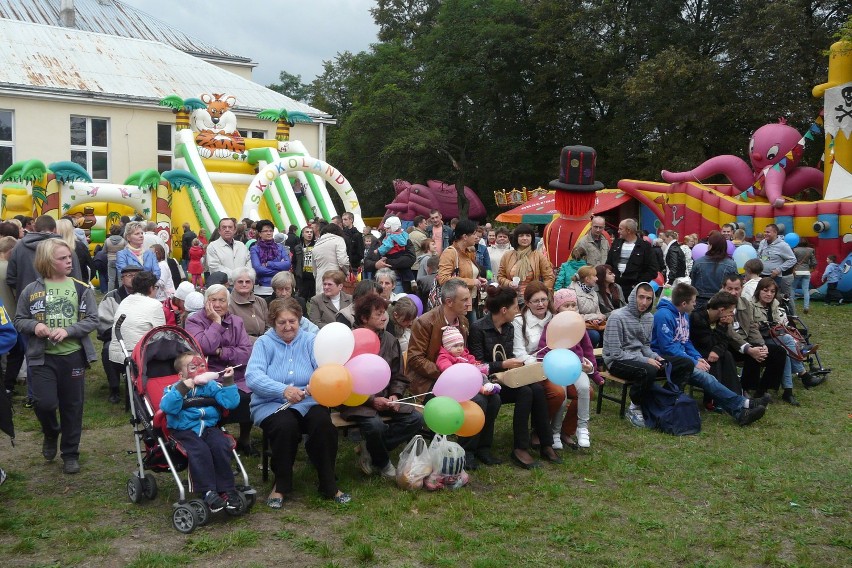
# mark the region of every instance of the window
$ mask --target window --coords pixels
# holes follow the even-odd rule
[[[14,162],[14,140],[13,115],[12,111],[0,110],[0,175]]]
[[[70,137],[71,147],[71,160],[86,169],[95,181],[109,181],[109,119],[71,116],[70,121],[71,133]]]
[[[247,130],[245,134],[244,138],[261,139],[266,139],[266,131],[256,130]]]
[[[157,123],[157,168],[160,173],[173,169],[173,163],[174,125],[170,123]]]

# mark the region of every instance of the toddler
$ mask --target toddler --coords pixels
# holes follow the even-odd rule
[[[187,455],[192,483],[212,512],[217,512],[226,507],[231,510],[240,508],[240,497],[237,492],[231,462],[232,447],[231,441],[217,425],[221,417],[221,408],[233,410],[240,404],[239,392],[234,382],[234,372],[232,367],[225,369],[221,384],[216,381],[217,373],[207,371],[205,359],[199,353],[187,352],[177,356],[174,366],[181,380],[165,389],[160,405],[167,418],[167,423],[173,437],[183,445]]]
[[[468,363],[474,365],[483,375],[483,385],[479,392],[484,395],[496,394],[500,392],[500,385],[488,381],[489,365],[477,362],[473,356],[466,348],[464,344],[464,339],[460,331],[455,326],[447,326],[443,328],[442,341],[442,346],[439,350],[436,365],[441,373],[454,364],[463,363]]]
[[[396,259],[405,254],[409,240],[409,234],[402,230],[400,218],[394,216],[390,216],[385,220],[384,225],[386,232],[386,236],[378,248],[378,253],[383,257],[390,259]],[[394,269],[400,282],[407,282],[413,290],[417,290],[417,284],[414,273],[410,265],[408,268],[399,267]]]
[[[822,277],[822,281],[827,283],[827,290],[825,300],[826,305],[831,305],[834,303],[841,304],[843,301],[842,295],[838,290],[838,284],[842,276],[843,272],[841,268],[837,263],[837,259],[836,255],[831,255],[826,258],[828,263]]]

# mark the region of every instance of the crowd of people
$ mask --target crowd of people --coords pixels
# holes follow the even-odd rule
[[[631,381],[629,422],[643,428],[642,397],[663,371],[677,384],[701,387],[707,409],[727,412],[742,426],[760,419],[780,386],[784,402],[795,405],[794,374],[807,389],[819,383],[792,354],[798,346],[768,330],[786,319],[780,296],[807,285],[816,260],[804,241],[794,252],[769,224],[757,246],[757,258],[746,263],[745,282],[729,257],[728,242],[750,247],[731,225],[706,235],[707,254],[693,262],[690,246],[700,239],[664,230],[657,243],[644,238],[635,219],[623,219],[610,243],[604,218],[595,216],[566,263],[554,268],[534,227],[523,223],[510,230],[464,219],[445,224],[438,210],[428,217],[418,216],[406,230],[398,218],[389,216],[378,230],[358,230],[351,213],[278,234],[272,222],[222,218],[211,237],[184,224],[179,259],[174,259],[152,223],[123,219],[92,258],[85,237],[68,221],[47,217],[0,223],[0,297],[14,318],[17,338],[6,359],[4,384],[10,397],[25,359],[27,374],[26,405],[33,408],[43,430],[43,457],[51,462],[59,452],[67,475],[79,472],[85,371],[96,356],[89,334],[97,330],[111,403],[118,403],[125,356],[116,339],[116,322],[128,351],[151,329],[164,324],[182,326],[197,340],[201,353],[175,363],[180,379],[168,392],[169,418],[188,437],[202,435],[211,420],[189,419],[179,401],[198,389],[227,402],[227,417],[213,422],[239,424],[238,452],[256,454],[251,433],[258,426],[269,440],[275,481],[266,505],[278,510],[293,492],[293,465],[301,440],[316,471],[320,495],[344,504],[352,499],[335,478],[338,438],[330,410],[312,399],[309,380],[318,366],[313,347],[319,329],[336,322],[375,333],[392,375],[387,387],[360,405],[341,407],[341,416],[357,424],[361,434],[358,465],[365,475],[396,476],[390,452],[424,428],[422,414],[398,402],[409,394],[427,402],[443,369],[458,362],[473,362],[484,373],[483,389],[471,400],[482,408],[486,422],[478,434],[459,438],[468,471],[502,463],[494,438],[495,420],[503,403],[513,404],[511,461],[525,470],[563,461],[558,450],[591,447],[590,406],[594,384],[603,384],[599,363],[611,374]],[[548,324],[562,311],[577,311],[586,323],[586,333],[573,349],[582,362],[581,378],[568,388],[546,380],[518,387],[490,388],[493,375],[540,362],[546,353]],[[211,510],[233,502],[233,482],[208,472],[202,485]],[[220,470],[221,440],[212,438],[195,449]],[[218,373],[219,387],[198,378],[201,371]],[[89,281],[97,274],[103,297],[98,304]],[[832,267],[824,277],[835,286],[839,276]]]

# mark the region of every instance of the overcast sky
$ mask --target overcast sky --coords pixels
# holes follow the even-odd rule
[[[186,33],[231,53],[250,58],[259,65],[254,69],[253,78],[258,83],[266,85],[277,81],[280,70],[302,76],[302,83],[309,83],[322,72],[322,61],[333,59],[338,52],[349,51],[356,53],[368,49],[370,44],[376,42],[377,28],[368,10],[377,4],[374,0],[246,0],[239,2],[229,0],[121,0]]]

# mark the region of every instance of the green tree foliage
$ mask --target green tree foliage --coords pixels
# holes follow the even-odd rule
[[[597,177],[611,188],[622,178],[659,180],[659,171],[691,168],[710,156],[729,153],[745,158],[749,135],[759,126],[782,117],[803,132],[821,109],[821,102],[810,95],[813,86],[826,80],[826,50],[838,33],[852,34],[852,5],[846,0],[643,0],[598,0],[578,2],[555,0],[379,0],[372,13],[379,27],[379,40],[368,52],[339,54],[310,85],[308,102],[333,114],[340,122],[329,133],[328,159],[344,172],[362,197],[367,213],[378,214],[392,198],[391,181],[397,177],[421,182],[430,178],[463,183],[476,189],[488,206],[492,190],[515,186],[544,186],[557,175],[559,150],[564,145],[581,143],[595,147],[599,153]]]
[[[280,93],[293,99],[302,102],[308,100],[311,94],[311,90],[310,85],[303,84],[301,75],[295,75],[283,70],[279,74],[279,79],[280,83],[272,84],[266,86],[267,88]]]

